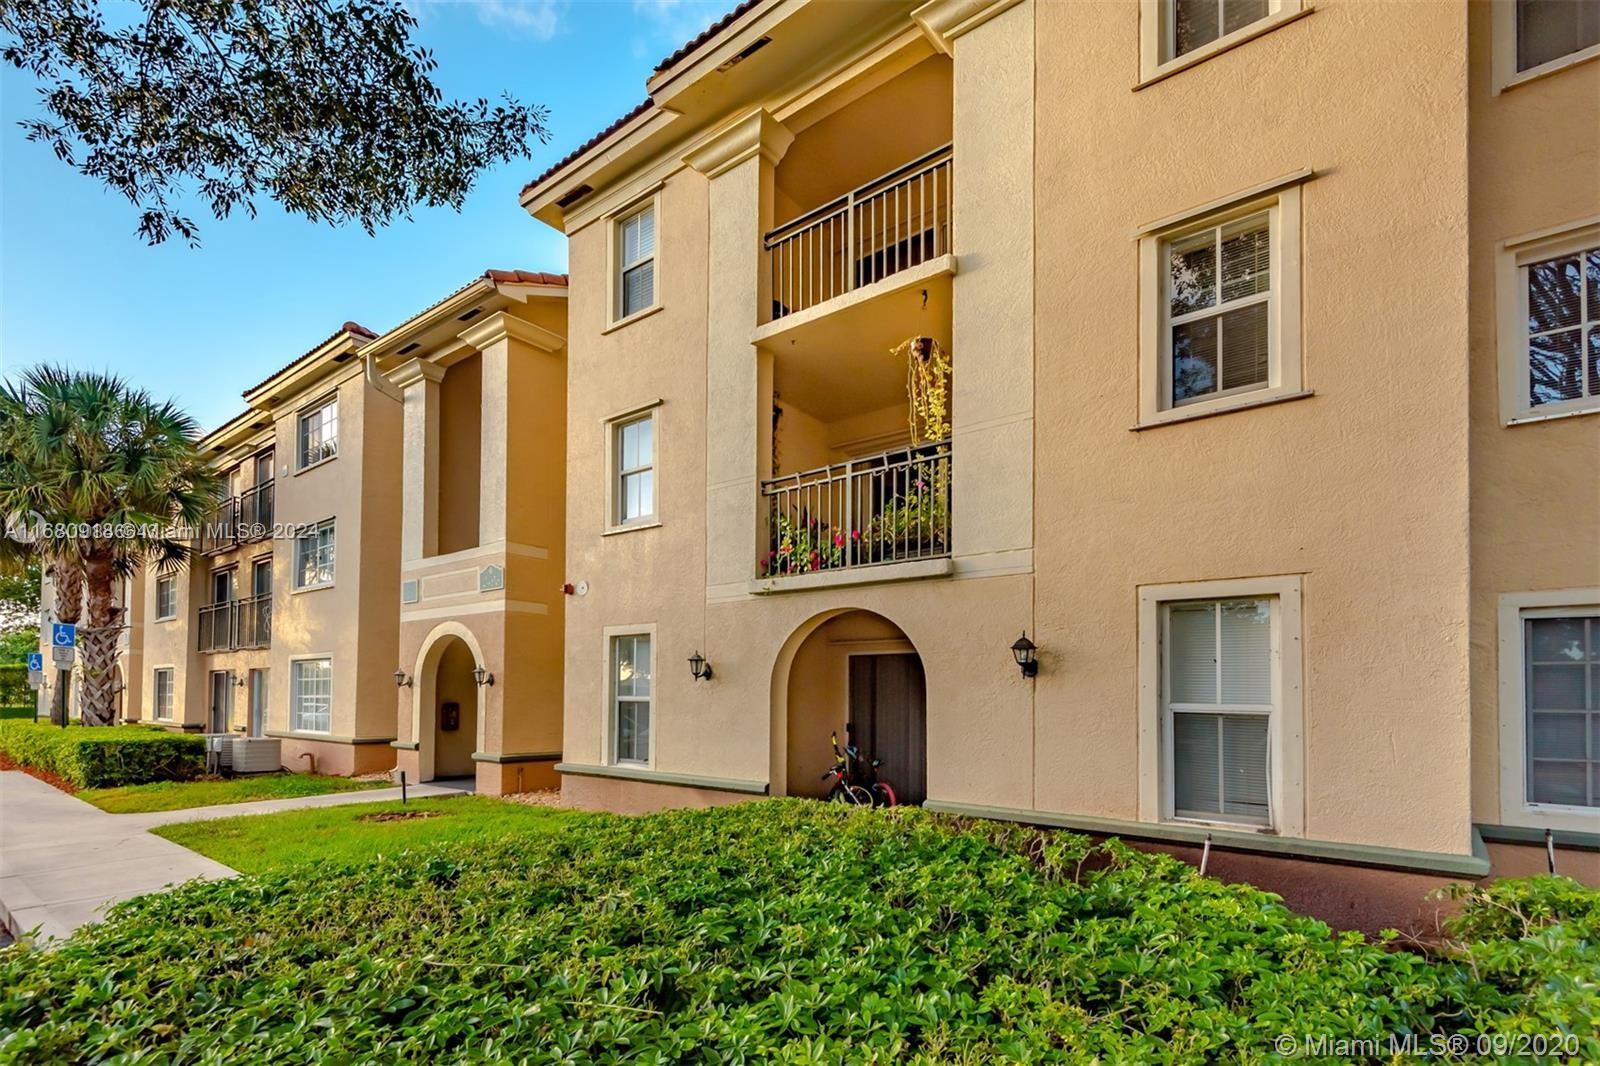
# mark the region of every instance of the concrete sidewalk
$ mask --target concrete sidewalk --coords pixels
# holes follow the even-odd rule
[[[235,876],[234,870],[148,832],[152,826],[296,809],[400,799],[400,788],[383,789],[140,814],[110,815],[20,771],[0,771],[0,924],[17,934],[39,927],[39,939],[65,938],[81,925],[99,919],[109,904],[193,880]],[[410,786],[410,794],[416,798],[458,794],[471,789],[446,783]]]

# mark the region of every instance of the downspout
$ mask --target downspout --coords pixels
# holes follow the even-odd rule
[[[377,356],[375,352],[365,356],[365,370],[367,380],[377,392],[394,401],[404,403],[403,393],[391,383],[377,369]]]

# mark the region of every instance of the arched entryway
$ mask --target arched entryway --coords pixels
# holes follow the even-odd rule
[[[904,803],[920,803],[926,796],[926,681],[920,656],[904,631],[887,618],[867,610],[841,610],[810,619],[786,641],[775,667],[773,683],[773,751],[771,775],[773,794],[820,797],[829,789],[821,776],[834,764],[829,735],[836,731],[842,743],[852,734],[864,757],[884,760],[879,775],[890,782]]]
[[[420,654],[414,676],[413,734],[419,742],[419,781],[475,776],[476,768],[472,755],[481,750],[482,690],[476,683],[472,672],[483,663],[476,641],[469,630],[457,623],[444,623],[427,636]]]

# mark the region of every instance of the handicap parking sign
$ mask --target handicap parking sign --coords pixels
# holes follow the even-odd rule
[[[27,670],[30,672],[42,672],[44,668],[43,663],[43,657],[42,653],[35,652],[27,655]]]
[[[52,646],[60,648],[71,648],[76,646],[76,628],[74,624],[62,623],[52,623]]]

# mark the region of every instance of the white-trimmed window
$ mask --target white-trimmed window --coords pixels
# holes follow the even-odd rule
[[[651,761],[652,659],[652,636],[647,633],[635,633],[611,637],[611,704],[612,762],[648,765]]]
[[[1141,78],[1148,80],[1191,65],[1269,31],[1303,13],[1303,0],[1143,0],[1141,7]]]
[[[1140,707],[1141,817],[1150,821],[1179,820],[1300,836],[1304,822],[1301,743],[1300,579],[1291,576],[1141,587],[1140,592]]]
[[[1551,828],[1592,829],[1600,820],[1600,588],[1502,595],[1499,601],[1502,821],[1508,824]]]
[[[1536,79],[1600,55],[1600,3],[1595,0],[1493,0],[1493,86],[1496,92],[1521,82]]]
[[[335,574],[335,522],[330,519],[298,535],[295,541],[294,570],[294,589],[306,589],[322,587],[333,584]]]
[[[153,670],[153,702],[152,713],[157,720],[169,721],[173,719],[175,685],[174,670],[168,666]]]
[[[173,620],[177,615],[177,582],[175,576],[161,576],[156,579],[155,592],[155,621]]]
[[[295,660],[291,665],[291,703],[290,726],[292,732],[331,732],[331,699],[332,677],[331,658]]]
[[[1141,331],[1141,424],[1166,421],[1258,403],[1301,391],[1300,342],[1300,191],[1297,183],[1268,196],[1161,224],[1141,235],[1141,281],[1146,320]]]
[[[656,207],[653,201],[641,209],[616,221],[616,319],[621,320],[653,307],[656,301]]]
[[[297,458],[298,468],[303,469],[336,456],[338,452],[338,402],[336,397],[331,397],[325,401],[301,413],[298,419],[297,438]]]
[[[656,515],[655,488],[655,415],[653,411],[640,416],[613,423],[611,448],[614,470],[610,492],[612,500],[611,525],[622,526],[653,521]]]
[[[1497,255],[1497,297],[1499,301],[1502,412],[1507,423],[1600,410],[1600,221],[1592,220],[1569,228],[1502,244]]]

